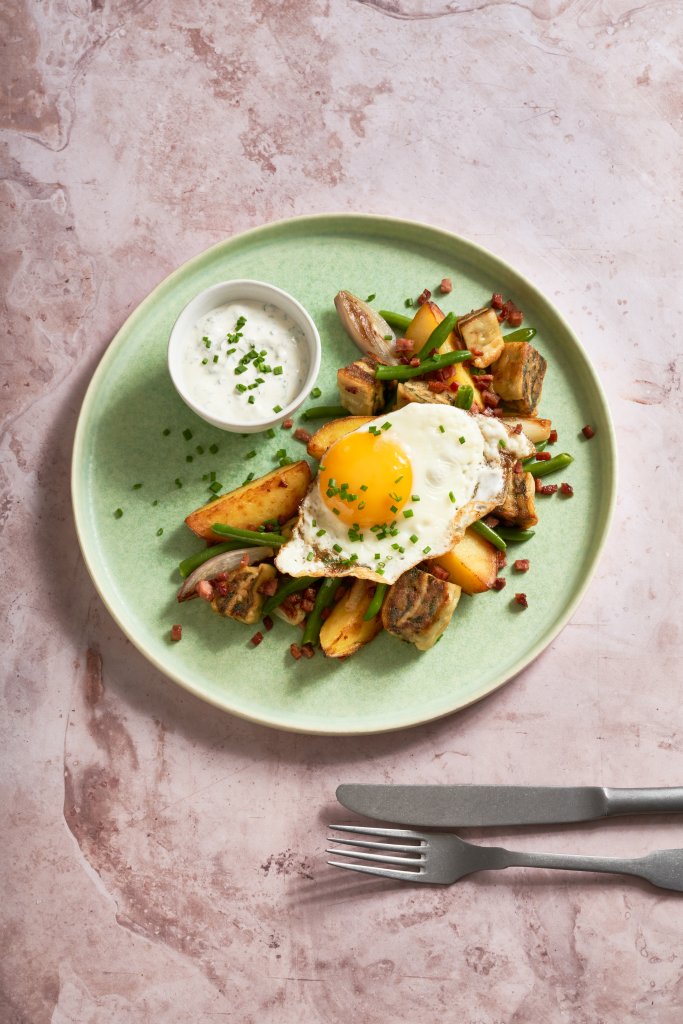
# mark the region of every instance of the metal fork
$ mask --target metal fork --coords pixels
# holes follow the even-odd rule
[[[408,830],[341,825],[330,825],[330,829],[400,841],[396,842],[329,837],[330,842],[359,849],[326,849],[327,853],[372,863],[352,863],[348,861],[327,861],[333,866],[399,880],[421,883],[451,884],[474,872],[515,866],[625,874],[640,877],[659,887],[683,892],[683,849],[661,850],[639,858],[613,858],[571,855],[516,852],[497,847],[481,847],[468,843],[451,833],[427,833]]]

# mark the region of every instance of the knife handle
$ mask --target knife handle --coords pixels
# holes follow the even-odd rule
[[[606,803],[606,815],[610,816],[649,813],[660,813],[683,812],[683,787],[641,788],[628,789],[624,788],[610,788],[605,787],[604,791]]]

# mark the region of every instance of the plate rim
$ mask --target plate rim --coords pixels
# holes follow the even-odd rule
[[[426,222],[371,213],[350,211],[332,211],[280,218],[224,238],[186,260],[158,282],[125,319],[106,346],[90,379],[80,407],[73,439],[70,478],[72,512],[79,546],[87,571],[100,598],[117,625],[134,646],[161,674],[206,703],[236,717],[264,726],[295,734],[332,736],[375,735],[424,725],[464,710],[511,682],[547,648],[569,622],[593,579],[610,531],[616,502],[618,475],[618,452],[614,425],[605,389],[582,343],[558,308],[527,275],[487,248],[464,236]],[[579,353],[604,410],[609,452],[609,488],[601,536],[583,579],[563,613],[542,636],[510,667],[493,677],[485,687],[469,697],[465,703],[419,717],[399,716],[388,723],[374,725],[371,720],[363,725],[332,728],[305,724],[297,725],[277,715],[255,714],[210,696],[190,679],[161,663],[124,623],[99,580],[90,555],[85,534],[85,523],[81,521],[84,495],[79,478],[86,436],[86,425],[99,385],[130,327],[155,302],[158,293],[191,268],[228,244],[247,241],[286,225],[308,223],[312,225],[332,221],[362,221],[391,225],[397,228],[426,230],[439,236],[445,241],[463,246],[521,279],[534,298],[546,306],[568,334]]]

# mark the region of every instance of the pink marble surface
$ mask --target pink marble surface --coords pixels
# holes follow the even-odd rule
[[[341,780],[682,784],[681,472],[680,238],[681,6],[676,0],[629,5],[623,0],[462,0],[244,0],[240,2],[61,0],[2,8],[3,316],[1,519],[6,651],[3,660],[0,1020],[14,1024],[173,1022],[457,1022],[461,1024],[678,1022],[683,1001],[683,899],[624,879],[522,872],[483,876],[450,889],[417,889],[339,875],[325,865],[323,821],[347,817],[332,804]],[[603,377],[615,419],[621,455],[619,506],[599,571],[572,622],[538,661],[513,683],[464,713],[412,731],[373,738],[331,739],[281,734],[219,714],[166,681],[127,643],[96,596],[76,546],[68,489],[70,446],[84,387],[112,335],[149,289],[186,258],[228,235],[270,220],[310,212],[356,209],[432,221],[476,240],[513,262],[553,298],[575,327]],[[563,829],[509,830],[482,839],[530,848],[633,855],[683,843],[682,822],[660,819]]]

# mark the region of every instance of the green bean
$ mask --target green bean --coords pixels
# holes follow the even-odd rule
[[[280,605],[285,599],[293,594],[304,590],[318,582],[318,578],[306,576],[302,577],[292,578],[281,584],[276,593],[265,601],[262,610],[262,616],[267,615]]]
[[[381,610],[388,587],[387,583],[377,583],[375,592],[369,605],[363,617],[363,621],[369,621],[375,617]]]
[[[402,314],[386,310],[380,310],[379,314],[387,323],[392,328],[405,332],[413,318]]]
[[[536,328],[522,328],[502,337],[505,343],[528,342],[534,338],[537,332]]]
[[[424,361],[434,350],[438,350],[443,344],[455,325],[456,321],[456,316],[452,313],[448,313],[442,321],[434,328],[426,342],[420,351],[416,353],[417,357]]]
[[[458,388],[456,395],[456,407],[464,410],[468,410],[471,408],[474,397],[474,390],[472,386],[468,385],[465,385]]]
[[[483,538],[488,541],[501,551],[505,551],[507,547],[505,540],[496,532],[487,526],[481,521],[476,521],[471,525],[471,529]]]
[[[543,451],[547,447],[548,441],[542,441],[535,445],[536,449],[536,453],[532,456],[522,461],[522,465],[526,467],[535,461],[536,454]]]
[[[391,380],[402,381],[414,378],[444,367],[473,359],[471,353],[467,350],[460,350],[435,356],[422,362],[420,366],[414,367],[407,365],[388,366],[379,365],[375,371],[376,379],[381,380]]]
[[[179,564],[178,571],[182,578],[186,578],[198,567],[211,558],[220,554],[241,548],[247,546],[244,541],[233,541],[209,546],[204,549],[185,559]]]
[[[241,529],[218,523],[213,523],[210,530],[215,534],[232,538],[243,541],[248,545],[253,545],[280,546],[287,543],[287,538],[277,533],[261,532]]]
[[[341,406],[314,406],[306,410],[301,414],[301,418],[306,421],[310,420],[326,418],[337,418],[349,416],[350,414],[348,410]]]
[[[526,470],[536,477],[542,477],[566,468],[573,462],[573,457],[567,453],[562,453],[555,456],[549,460],[534,463]]]
[[[322,623],[322,612],[332,604],[335,593],[343,579],[336,577],[329,577],[324,579],[317,593],[314,607],[307,619],[302,640],[302,645],[309,644],[315,645],[318,641],[320,631]]]
[[[517,529],[500,526],[495,530],[499,536],[508,543],[521,543],[530,540],[535,534],[535,530],[527,530]]]

